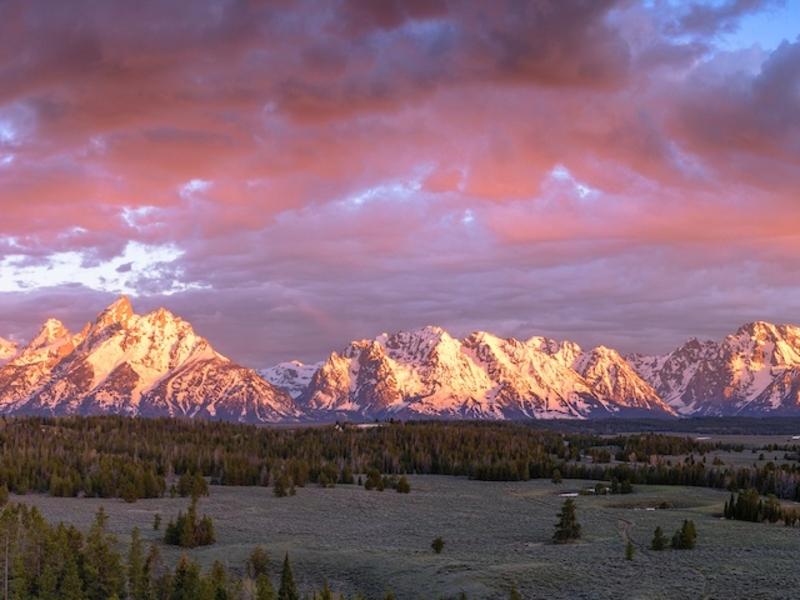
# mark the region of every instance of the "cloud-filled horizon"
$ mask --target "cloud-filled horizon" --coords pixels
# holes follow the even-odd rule
[[[121,293],[130,295],[139,313],[162,305],[187,319],[225,355],[258,368],[287,359],[317,360],[354,339],[436,323],[459,336],[478,329],[523,338],[538,334],[635,351],[664,353],[691,336],[718,338],[747,321],[800,322],[800,0],[711,0],[702,2],[603,0],[469,2],[458,0],[341,0],[326,3],[280,0],[8,1],[0,3],[0,336],[28,340],[45,317],[55,316],[77,329]]]

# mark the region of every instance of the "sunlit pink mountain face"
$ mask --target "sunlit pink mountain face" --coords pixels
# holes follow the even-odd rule
[[[8,350],[0,367],[0,415],[94,415],[163,416],[233,421],[261,424],[387,419],[462,419],[509,420],[629,417],[674,418],[685,416],[765,416],[800,415],[800,327],[759,322],[749,323],[719,342],[692,339],[665,355],[625,355],[607,346],[584,348],[574,342],[535,336],[525,339],[505,338],[478,330],[460,340],[436,325],[353,341],[314,365],[290,360],[259,371],[240,366],[216,351],[187,321],[162,308],[143,314],[135,313],[129,299],[123,295],[77,332],[70,332],[58,319],[47,319],[28,344]]]
[[[473,330],[522,341],[538,336],[651,356],[664,356],[693,335],[719,340],[745,322],[800,322],[800,206],[800,47],[798,2],[739,1],[657,2],[550,0],[481,2],[465,0],[309,1],[214,0],[73,1],[7,0],[0,2],[0,345],[0,364],[9,364],[49,317],[61,322],[44,332],[45,370],[92,339],[82,337],[83,323],[124,293],[148,316],[162,306],[186,320],[215,350],[188,345],[185,356],[261,369],[292,358],[313,366],[353,340],[375,339],[379,332],[415,331],[434,323],[465,348]],[[683,395],[667,371],[651,380],[652,361],[623,375],[645,404],[682,397],[670,410],[692,410],[706,401]],[[90,401],[128,408],[167,371],[155,360],[130,398],[107,391]],[[41,397],[42,406],[64,393],[77,402],[85,393],[53,390]],[[595,390],[584,372],[575,371],[575,391]],[[93,384],[82,365],[70,380],[80,386]],[[291,415],[293,398],[281,397],[276,415]],[[177,406],[164,391],[149,397],[160,406]],[[470,389],[481,397],[488,383],[476,375]],[[130,383],[134,376],[123,368],[113,381]],[[367,347],[370,364],[390,375]],[[633,376],[646,373],[645,388]]]

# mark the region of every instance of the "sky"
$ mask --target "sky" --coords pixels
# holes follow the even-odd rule
[[[747,321],[800,322],[800,0],[715,0],[704,2],[608,0],[384,0],[285,1],[281,0],[73,0],[0,0],[0,336],[24,342],[50,315],[77,329],[123,292],[140,313],[162,305],[187,319],[223,353],[248,366],[263,367],[285,359],[318,360],[352,340],[435,323],[460,336],[477,329],[520,338],[541,335],[629,351],[666,352],[691,336],[720,338]]]

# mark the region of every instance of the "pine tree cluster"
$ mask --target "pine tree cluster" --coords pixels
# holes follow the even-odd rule
[[[165,529],[164,542],[169,545],[174,545],[187,548],[210,545],[215,542],[214,530],[211,518],[205,515],[199,519],[197,515],[197,498],[193,497],[186,514],[179,512],[175,521],[170,521]]]
[[[146,547],[138,529],[132,531],[130,545],[125,557],[118,551],[119,541],[108,529],[108,518],[102,508],[97,513],[94,521],[86,536],[72,526],[61,524],[54,526],[44,519],[37,509],[21,504],[9,504],[0,513],[0,558],[7,567],[0,570],[0,590],[7,590],[7,597],[17,600],[37,599],[48,600],[297,600],[301,598],[288,554],[284,558],[280,571],[277,591],[272,582],[270,560],[263,548],[257,547],[251,552],[242,575],[217,561],[205,572],[187,556],[183,554],[172,569],[165,564],[157,545]],[[311,591],[301,597],[311,600],[347,600],[344,595],[333,593],[326,582],[320,591]],[[357,594],[348,600],[365,600],[364,596]]]

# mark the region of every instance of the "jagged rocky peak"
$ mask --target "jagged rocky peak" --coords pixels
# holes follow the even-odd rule
[[[441,327],[430,325],[410,331],[402,331],[391,334],[381,334],[375,341],[387,350],[388,354],[393,358],[413,361],[425,360],[434,353],[440,354],[449,351],[453,351],[458,344],[457,340]]]
[[[54,318],[48,318],[31,341],[20,350],[8,364],[21,366],[38,363],[47,363],[52,365],[73,350],[76,344],[80,342],[82,333],[77,335],[71,333],[62,322]]]
[[[57,319],[53,318],[49,318],[44,323],[37,334],[28,345],[28,348],[40,348],[51,344],[58,340],[68,337],[70,333],[63,323]]]
[[[99,328],[117,324],[123,324],[135,315],[129,297],[122,295],[99,314],[95,322],[95,326]]]
[[[557,340],[540,336],[533,336],[526,341],[526,345],[542,352],[546,353],[554,358],[563,365],[572,368],[584,353],[580,345],[569,340]]]
[[[759,320],[747,323],[743,325],[735,332],[734,336],[743,336],[752,338],[763,339],[775,338],[780,336],[778,329],[786,326],[779,326],[769,322]]]

